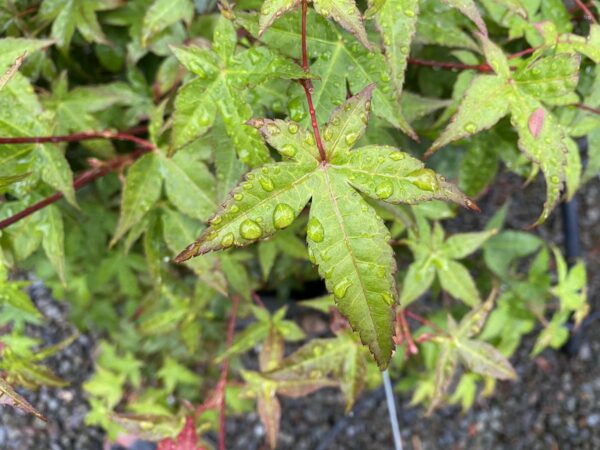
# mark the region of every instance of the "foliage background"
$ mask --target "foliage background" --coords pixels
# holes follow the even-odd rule
[[[233,381],[226,387],[229,412],[247,411],[256,402],[274,445],[278,418],[276,394],[299,395],[327,385],[341,386],[350,407],[364,386],[379,384],[378,370],[355,336],[334,320],[334,334],[310,342],[281,363],[282,341],[303,342],[306,334],[285,315],[284,301],[326,294],[303,242],[308,215],[303,212],[291,227],[252,247],[199,257],[179,268],[170,260],[199,235],[209,217],[247,171],[277,156],[245,122],[252,117],[287,118],[308,126],[309,118],[301,85],[299,12],[287,13],[258,37],[258,1],[223,6],[220,14],[213,5],[183,1],[3,1],[1,8],[0,73],[4,73],[0,95],[0,136],[23,138],[106,130],[104,138],[53,143],[5,143],[0,146],[1,218],[8,218],[58,191],[65,198],[1,230],[3,352],[0,368],[7,383],[32,388],[63,383],[40,362],[70,342],[46,343],[27,338],[26,324],[44,320],[8,273],[11,266],[34,270],[61,297],[71,301],[73,320],[81,331],[92,330],[105,338],[98,351],[96,372],[86,385],[92,408],[87,422],[103,426],[113,438],[125,432],[157,439],[177,432],[190,411],[186,401],[200,407],[196,420],[198,434],[217,427],[218,405],[210,402],[222,373],[217,363],[230,360]],[[598,172],[599,94],[596,64],[600,55],[599,28],[558,1],[479,2],[475,11],[469,2],[390,1],[358,6],[368,19],[365,32],[350,26],[363,44],[334,24],[310,12],[307,38],[317,115],[321,125],[345,99],[375,81],[372,116],[366,134],[356,145],[392,145],[417,156],[455,140],[426,163],[475,198],[484,194],[499,171],[511,171],[532,182],[540,170],[548,181],[545,217],[561,196],[564,181],[568,197]],[[414,207],[372,203],[389,228],[399,268],[400,301],[404,307],[432,289],[410,308],[418,319],[410,322],[420,352],[413,356],[405,328],[395,337],[402,342],[390,364],[402,388],[414,391],[414,401],[434,407],[445,400],[470,406],[479,385],[492,392],[497,378],[513,377],[507,358],[517,349],[523,335],[535,331],[534,355],[548,346],[559,348],[569,335],[563,325],[574,312],[576,322],[585,317],[585,269],[581,262],[569,269],[562,256],[532,232],[503,229],[507,204],[492,217],[485,230],[466,230],[444,238],[443,221],[457,215],[455,208],[434,200]],[[229,347],[225,341],[231,302],[239,303],[239,316],[248,318]],[[574,139],[587,136],[590,145],[583,171]],[[326,295],[306,305],[330,314],[333,300]],[[259,344],[263,348],[259,366],[239,357]],[[251,301],[256,295],[282,302],[270,312]],[[225,78],[214,76],[224,64],[234,68]],[[8,69],[26,51],[27,56],[17,72]],[[485,303],[479,304],[497,286],[500,293]],[[406,136],[415,132],[422,139],[418,144]],[[8,384],[2,390],[17,399]],[[453,378],[460,357],[464,364]],[[506,62],[503,55],[518,55]]]

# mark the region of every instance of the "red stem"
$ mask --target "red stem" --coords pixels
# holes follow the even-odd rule
[[[444,333],[444,331],[438,326],[437,325],[421,316],[414,313],[408,310],[405,310],[406,315],[422,324],[427,326],[439,332]]]
[[[261,308],[266,309],[266,307],[264,303],[256,292],[252,292],[251,296],[253,300],[256,304],[258,306]]]
[[[595,108],[588,106],[584,104],[579,103],[574,105],[572,105],[580,109],[596,114],[600,115],[600,109]]]
[[[407,323],[405,315],[405,310],[400,310],[397,315],[399,320],[402,333],[405,336],[407,344],[407,350],[409,355],[418,353],[418,349],[414,342],[411,334],[410,329]]]
[[[146,140],[127,133],[113,132],[107,130],[98,132],[95,131],[76,133],[68,135],[54,136],[30,137],[26,136],[22,137],[0,137],[0,144],[19,144],[42,143],[78,142],[80,141],[100,139],[108,139],[134,142],[141,147],[148,149],[153,149],[154,145]],[[133,131],[138,131],[137,129]]]
[[[226,386],[229,368],[229,360],[227,359],[223,362],[219,384],[220,395],[219,396],[219,425],[218,448],[220,450],[225,450],[225,406],[226,394],[225,390]],[[226,341],[227,347],[228,349],[232,344],[235,327],[238,305],[240,300],[239,296],[235,295],[232,298],[232,305],[227,330],[227,337]]]
[[[596,24],[598,23],[593,15],[587,6],[580,0],[574,0],[577,5],[583,12],[586,19],[590,22]]]
[[[408,58],[408,63],[414,65],[453,70],[475,70],[484,73],[488,73],[492,71],[492,68],[486,63],[472,65],[459,63],[429,60],[425,60],[414,58]],[[512,59],[527,55],[535,52],[538,48],[528,48],[526,49],[508,56],[508,59]]]
[[[311,92],[312,90],[312,83],[308,78],[300,81],[304,89],[307,100],[311,122],[317,147],[318,148],[321,161],[327,161],[326,153],[321,139],[315,110],[313,105]],[[308,6],[307,0],[302,0],[302,66],[305,72],[309,72],[306,32],[306,22]]]
[[[144,154],[150,151],[150,148],[144,147],[125,156],[119,156],[107,162],[99,167],[95,167],[84,172],[74,179],[73,186],[75,190],[77,190],[99,178],[100,178],[115,170],[121,169],[132,163]],[[64,196],[61,192],[57,192],[49,196],[19,212],[1,221],[0,222],[0,230],[5,228],[57,201]]]
[[[485,63],[477,65],[471,65],[459,63],[447,62],[424,60],[419,59],[415,58],[408,58],[408,63],[410,64],[430,67],[446,69],[453,70],[476,70],[483,73],[491,72],[492,68],[487,64]]]

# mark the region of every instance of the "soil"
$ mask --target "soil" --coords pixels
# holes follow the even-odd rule
[[[588,323],[582,347],[576,357],[554,351],[546,351],[533,360],[528,355],[534,341],[528,338],[512,360],[519,376],[518,382],[500,382],[492,398],[478,400],[473,408],[463,415],[457,407],[442,408],[426,418],[422,408],[409,406],[409,396],[397,395],[404,449],[541,449],[600,449],[600,321]],[[72,383],[66,389],[43,388],[36,392],[19,391],[50,420],[47,424],[7,407],[0,408],[0,450],[100,450],[104,448],[104,435],[100,429],[86,426],[83,420],[88,408],[81,385],[92,373],[95,338],[81,335],[74,344],[48,360],[49,365],[57,374]],[[363,394],[350,416],[344,413],[344,403],[339,391],[326,389],[302,399],[283,399],[281,432],[278,449],[303,450],[373,450],[393,448],[387,406],[381,389]],[[543,199],[543,182],[524,189],[516,177],[502,176],[503,183],[480,199],[481,216],[465,213],[447,227],[464,230],[479,229],[511,192],[514,196],[507,223],[508,228],[521,229],[533,222]],[[600,181],[596,178],[579,193],[579,226],[589,280],[589,299],[593,311],[600,311],[600,204]],[[68,320],[67,304],[55,301],[41,283],[35,282],[30,289],[31,297],[47,319],[42,326],[31,327],[31,334],[47,343],[56,343],[75,332]],[[227,427],[227,449],[232,450],[265,450],[264,431],[255,413],[241,417],[228,418]],[[536,231],[547,241],[562,246],[563,240],[560,214],[556,214]],[[153,444],[137,443],[134,450],[151,450]]]

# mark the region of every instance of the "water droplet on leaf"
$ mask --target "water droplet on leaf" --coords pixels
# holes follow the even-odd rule
[[[276,206],[273,215],[273,221],[275,229],[282,229],[287,227],[294,221],[295,217],[295,213],[292,207],[285,203],[281,203]]]
[[[413,172],[408,175],[409,181],[420,189],[433,192],[439,188],[438,180],[434,171],[430,169],[422,168],[424,169],[419,169]]]
[[[353,283],[346,278],[344,278],[344,279],[335,284],[334,289],[333,287],[333,292],[336,298],[340,299],[344,298],[346,294],[348,289],[351,285]]]
[[[223,248],[227,248],[232,246],[234,241],[234,236],[232,232],[228,233],[221,239],[221,245]]]
[[[324,229],[320,221],[314,217],[311,217],[307,225],[307,234],[308,238],[317,243],[324,241]]]
[[[388,181],[384,181],[377,185],[375,190],[376,196],[380,199],[386,199],[390,197],[392,195],[393,191],[393,187],[392,183]]]
[[[241,236],[246,239],[252,240],[260,238],[262,235],[262,229],[258,223],[250,219],[245,219],[240,225],[239,231]]]
[[[262,176],[260,177],[259,178],[259,182],[261,186],[265,191],[269,192],[273,191],[274,187],[273,183],[270,177]]]

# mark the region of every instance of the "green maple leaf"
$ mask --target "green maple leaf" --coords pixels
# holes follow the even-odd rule
[[[361,14],[356,5],[354,0],[313,0],[314,8],[317,13],[326,18],[331,18],[337,22],[348,31],[354,35],[367,49],[372,50],[363,22]],[[266,30],[274,21],[285,13],[298,7],[302,1],[298,0],[265,0],[262,5],[260,14],[259,27],[259,36],[263,34]]]
[[[116,8],[123,4],[122,0],[44,0],[40,7],[38,19],[44,22],[52,22],[51,36],[57,40],[59,47],[67,50],[76,29],[83,36],[86,41],[108,44],[107,40],[96,17],[97,12]]]
[[[450,200],[467,207],[473,205],[459,190],[429,169],[425,169],[422,162],[392,147],[370,146],[352,150],[353,145],[365,133],[374,85],[370,85],[334,111],[323,132],[327,161],[321,161],[313,135],[293,121],[257,119],[250,122],[283,157],[283,161],[266,165],[247,174],[245,181],[232,191],[231,196],[210,221],[210,225],[199,238],[176,258],[179,263],[197,255],[234,246],[244,246],[290,226],[311,199],[311,204],[307,232],[309,256],[325,279],[329,291],[335,295],[338,308],[369,347],[381,368],[386,366],[392,353],[393,311],[397,296],[394,275],[396,267],[392,249],[388,244],[390,235],[382,220],[359,193],[391,203],[418,203],[436,198]]]
[[[251,117],[251,108],[239,94],[240,89],[249,85],[254,86],[273,78],[297,79],[306,77],[305,72],[296,64],[278,55],[265,47],[255,47],[236,53],[235,49],[237,40],[235,30],[231,22],[222,17],[217,22],[214,34],[214,42],[212,50],[193,47],[174,47],[173,51],[182,64],[198,77],[180,87],[175,103],[175,111],[173,115],[173,135],[172,144],[173,150],[182,147],[205,133],[214,124],[217,111],[223,118],[226,131],[231,138],[242,162],[253,167],[269,161],[270,157],[256,130],[243,124]]]
[[[535,224],[543,223],[559,200],[565,180],[578,185],[577,159],[572,153],[578,149],[573,145],[556,118],[542,103],[559,104],[572,102],[577,81],[577,72],[579,65],[579,56],[567,53],[534,60],[525,67],[512,74],[506,57],[498,47],[484,36],[480,35],[486,57],[496,75],[478,75],[467,90],[458,111],[447,127],[432,145],[428,152],[429,155],[446,144],[469,136],[493,126],[503,117],[510,113],[511,121],[519,136],[519,148],[545,175],[547,187],[547,197],[542,213]]]
[[[314,107],[320,122],[324,122],[346,96],[348,84],[352,92],[357,92],[368,84],[376,83],[373,95],[373,113],[416,140],[416,135],[401,112],[397,88],[403,83],[394,81],[403,68],[390,72],[384,56],[378,48],[370,51],[356,42],[350,43],[347,35],[322,18],[309,12],[307,19],[307,45],[311,52],[310,56],[316,59],[311,65],[311,71],[316,77],[313,82],[314,88],[312,95]],[[293,58],[301,59],[301,51],[297,43],[301,41],[300,18],[298,14],[290,14],[276,21],[260,39],[270,47],[274,48]],[[246,29],[258,37],[258,25],[256,16],[239,14],[238,19]],[[298,86],[292,95],[303,96],[302,89]],[[309,125],[309,118],[305,113],[303,124]]]
[[[453,296],[472,306],[477,305],[480,301],[480,296],[475,284],[468,270],[456,260],[463,258],[476,251],[489,238],[496,234],[497,230],[490,230],[481,232],[465,233],[456,234],[445,240],[443,230],[437,222],[432,231],[428,222],[417,215],[418,229],[409,231],[409,236],[406,242],[415,256],[415,261],[409,266],[400,295],[400,301],[404,308],[421,295],[431,286],[436,274],[441,284],[442,288]]]

